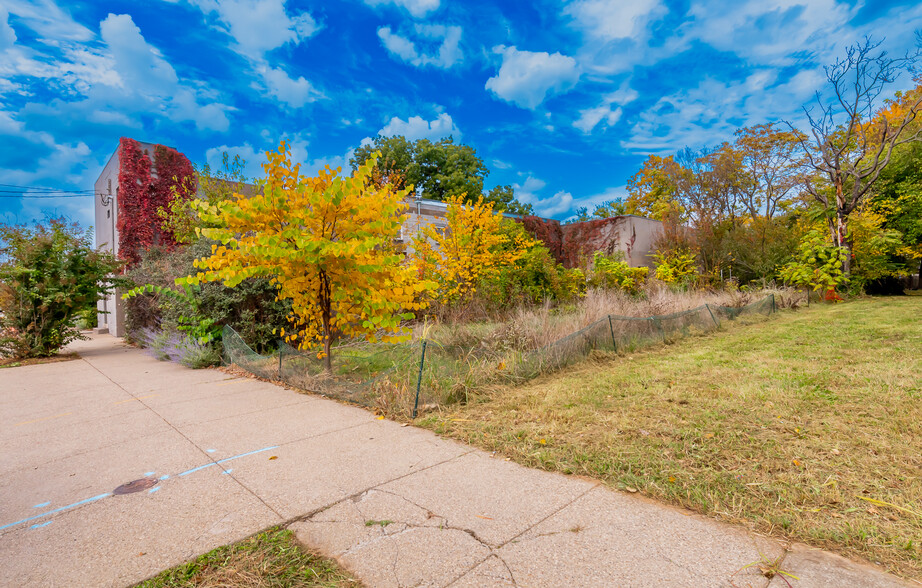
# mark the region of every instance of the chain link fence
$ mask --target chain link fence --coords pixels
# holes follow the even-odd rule
[[[706,305],[686,311],[651,317],[607,316],[553,343],[538,349],[497,349],[484,345],[446,346],[431,338],[421,337],[405,343],[348,343],[334,347],[332,355],[332,373],[326,372],[321,358],[314,352],[298,350],[282,342],[272,356],[255,353],[231,327],[223,327],[224,361],[264,379],[279,381],[293,387],[345,400],[391,413],[402,413],[415,418],[419,412],[467,399],[469,393],[486,385],[523,382],[542,374],[560,370],[595,354],[629,353],[643,348],[705,333],[716,329],[726,320],[745,322],[759,320],[776,312],[774,294],[742,307]]]

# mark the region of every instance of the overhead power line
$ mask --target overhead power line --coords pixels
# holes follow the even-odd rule
[[[43,187],[6,184],[0,183],[0,198],[59,198],[92,197],[95,193],[93,189],[85,190],[68,190]]]

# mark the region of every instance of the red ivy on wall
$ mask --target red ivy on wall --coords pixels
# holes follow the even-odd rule
[[[172,235],[162,229],[158,209],[167,207],[173,198],[173,185],[177,186],[177,194],[185,199],[195,193],[194,169],[188,159],[176,150],[160,145],[154,146],[154,162],[137,141],[122,137],[119,144],[118,207],[119,254],[131,265],[140,261],[141,253],[155,244],[171,248],[177,245]]]
[[[609,254],[614,250],[619,233],[612,227],[620,222],[621,217],[593,220],[562,225],[559,221],[532,216],[523,216],[519,220],[527,231],[547,246],[555,260],[568,268],[578,267],[585,262],[594,251],[604,251]]]

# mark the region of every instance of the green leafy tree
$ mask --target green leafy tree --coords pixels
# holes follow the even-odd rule
[[[16,357],[39,357],[53,355],[68,343],[81,337],[77,324],[81,316],[94,312],[97,301],[123,282],[115,276],[123,264],[108,252],[93,250],[91,243],[91,229],[82,232],[77,224],[70,225],[62,219],[53,219],[48,224],[34,227],[0,225],[0,336],[0,354]]]
[[[596,206],[593,212],[592,216],[600,219],[609,218],[620,216],[627,215],[626,206],[623,200],[619,199],[615,199],[604,202]]]
[[[373,177],[398,189],[410,188],[421,198],[447,202],[452,197],[461,197],[466,203],[472,203],[481,198],[494,204],[494,211],[517,214],[534,214],[531,205],[521,203],[515,200],[512,187],[507,185],[495,187],[484,194],[484,182],[490,171],[471,146],[455,143],[451,136],[435,142],[425,139],[410,141],[402,136],[383,137],[378,135],[373,142],[357,148],[349,162],[354,173],[376,153],[381,153],[375,164]]]

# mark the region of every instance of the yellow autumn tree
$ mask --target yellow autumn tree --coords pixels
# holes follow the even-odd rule
[[[476,202],[465,203],[463,195],[448,197],[446,217],[449,226],[442,232],[432,225],[422,226],[413,241],[415,262],[421,278],[439,284],[433,297],[440,303],[450,306],[474,294],[479,283],[496,277],[502,268],[512,264],[524,255],[533,242],[524,231],[503,231],[501,223],[510,222],[493,210],[493,202],[485,202],[481,196]]]
[[[269,276],[279,288],[279,298],[292,300],[291,332],[281,332],[286,341],[304,349],[320,346],[326,372],[332,372],[332,346],[339,337],[363,336],[369,340],[395,341],[410,336],[400,323],[415,316],[409,311],[422,309],[421,294],[436,284],[418,279],[416,269],[404,263],[392,245],[405,218],[405,190],[396,191],[389,184],[375,184],[370,178],[376,161],[372,157],[349,177],[341,177],[340,170],[322,169],[315,178],[300,174],[300,166],[292,164],[288,145],[283,141],[277,151],[267,151],[266,178],[261,181],[261,192],[249,198],[237,195],[234,199],[217,203],[198,202],[198,213],[207,227],[200,233],[221,243],[212,247],[212,255],[196,261],[199,274],[185,278],[185,283],[222,282],[230,288],[253,276]]]

